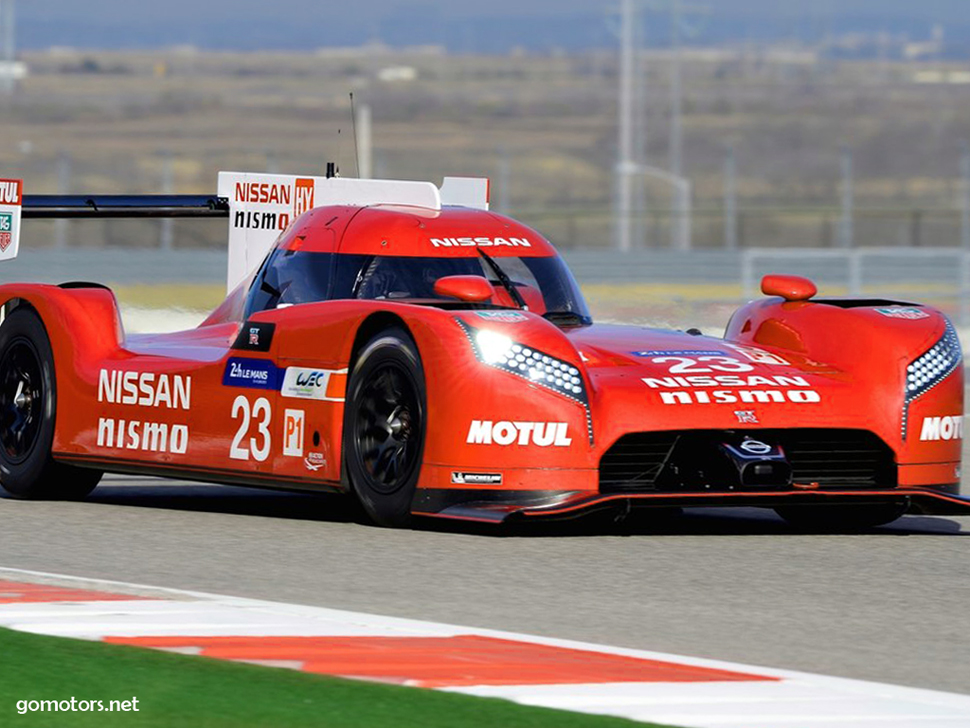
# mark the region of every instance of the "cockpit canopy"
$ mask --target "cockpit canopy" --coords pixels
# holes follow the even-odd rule
[[[278,307],[323,301],[355,299],[406,302],[450,308],[523,308],[545,316],[584,324],[591,319],[578,285],[552,246],[534,231],[510,219],[480,210],[453,208],[436,211],[413,208],[380,206],[364,208],[317,208],[305,214],[281,237],[249,282],[245,302],[245,315]],[[457,276],[482,277],[491,287],[492,295],[462,300],[460,295],[442,293],[457,288],[445,286],[436,292],[436,281]]]
[[[460,307],[470,306],[435,291],[435,283],[440,279],[455,276],[480,276],[490,283],[494,291],[491,299],[473,305],[479,308],[520,308],[520,301],[532,312],[542,315],[550,313],[570,313],[584,320],[589,319],[589,313],[578,286],[560,257],[525,257],[505,256],[489,260],[484,257],[389,256],[295,251],[278,249],[271,253],[252,282],[247,299],[246,314],[287,305],[342,299],[383,300]],[[499,271],[506,277],[518,296],[508,290]]]

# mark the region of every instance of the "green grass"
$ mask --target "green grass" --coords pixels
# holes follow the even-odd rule
[[[73,727],[189,726],[193,728],[276,728],[318,726],[330,728],[409,728],[472,728],[490,726],[519,726],[531,728],[603,728],[646,725],[621,719],[520,706],[506,701],[305,674],[291,670],[262,667],[153,651],[138,648],[35,635],[0,629],[0,726],[69,726]],[[39,712],[18,714],[18,700],[69,700],[72,696],[79,700],[128,700],[137,696],[139,712]]]

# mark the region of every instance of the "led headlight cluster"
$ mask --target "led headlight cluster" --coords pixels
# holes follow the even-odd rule
[[[956,369],[962,363],[962,351],[956,332],[948,320],[947,328],[940,340],[930,349],[907,366],[906,391],[906,399],[908,403],[935,386]]]
[[[586,405],[588,400],[585,384],[578,368],[568,362],[556,358],[534,348],[515,341],[509,337],[496,331],[474,328],[458,318],[459,323],[468,337],[477,358],[483,363],[519,377]]]

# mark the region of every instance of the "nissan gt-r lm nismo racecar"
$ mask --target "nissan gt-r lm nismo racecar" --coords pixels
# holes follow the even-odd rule
[[[448,178],[440,189],[429,183],[222,173],[214,197],[21,197],[21,182],[0,180],[0,258],[17,255],[21,217],[223,216],[229,218],[229,296],[198,328],[175,333],[126,336],[113,292],[94,283],[0,285],[0,485],[19,498],[80,498],[93,490],[103,472],[136,473],[254,486],[352,494],[376,524],[404,527],[417,515],[488,522],[564,517],[607,508],[747,505],[772,508],[793,524],[858,529],[892,521],[904,513],[967,514],[970,500],[959,496],[964,378],[960,341],[947,317],[931,307],[906,302],[817,297],[813,283],[795,276],[767,276],[761,286],[767,297],[744,306],[731,318],[723,339],[650,328],[594,324],[575,281],[552,245],[533,229],[488,210],[485,180]]]

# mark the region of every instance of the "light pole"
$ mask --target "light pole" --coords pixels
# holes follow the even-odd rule
[[[636,174],[636,166],[633,160],[633,88],[635,72],[634,65],[635,56],[634,45],[634,0],[622,0],[621,12],[620,47],[620,74],[618,112],[619,118],[619,139],[618,160],[615,168],[617,201],[616,206],[615,237],[615,247],[621,252],[628,252],[632,246],[633,175]]]
[[[735,151],[733,146],[727,146],[724,164],[724,242],[726,250],[735,250],[738,244],[737,235],[737,195],[736,176],[737,172]]]
[[[691,249],[692,243],[691,220],[692,194],[692,186],[690,180],[682,176],[674,174],[663,169],[647,165],[631,165],[634,173],[657,179],[671,186],[673,190],[673,196],[671,210],[671,249],[681,251],[687,251]]]
[[[845,248],[852,248],[854,234],[853,227],[853,209],[854,205],[853,184],[853,156],[852,149],[848,146],[843,146],[841,158],[842,176],[842,216],[840,228],[840,245]]]
[[[970,145],[965,139],[961,143],[961,160],[960,164],[961,170],[961,243],[962,250],[970,252]]]
[[[14,0],[0,0],[0,91],[9,95],[14,89],[17,72],[15,60],[16,53],[15,40],[15,15]]]

